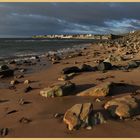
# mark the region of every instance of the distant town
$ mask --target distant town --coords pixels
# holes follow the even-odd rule
[[[34,38],[42,38],[46,39],[44,38],[49,39],[95,39],[99,40],[97,39],[102,40],[106,40],[118,38],[121,36],[119,35],[115,35],[111,34],[107,35],[101,35],[87,34],[76,34],[70,35],[66,34],[63,34],[59,35],[35,35],[31,37]]]

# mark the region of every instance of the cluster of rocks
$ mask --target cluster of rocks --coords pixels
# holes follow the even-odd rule
[[[111,54],[103,61],[106,62],[110,63],[115,62],[119,62],[124,60],[124,58],[122,56],[118,55],[116,56],[112,54]]]
[[[103,114],[93,109],[93,104],[89,102],[90,103],[86,103],[76,104],[66,111],[63,117],[63,120],[65,124],[67,124],[69,130],[76,130],[82,128],[88,129],[88,130],[92,129],[95,125],[104,123],[107,121],[106,120]],[[125,119],[135,117],[140,114],[140,100],[135,97],[131,95],[124,95],[126,96],[119,97],[112,99],[111,99],[104,104],[104,106],[103,110],[107,111],[113,119],[114,118]],[[69,81],[65,82],[60,83],[62,84],[57,84],[53,86],[44,89],[40,91],[40,94],[45,97],[59,97],[63,96],[72,95],[73,92],[77,86]],[[112,95],[111,91],[114,87],[121,85],[119,86],[125,85],[124,83],[120,83],[106,82],[107,83],[100,84],[91,88],[88,89],[82,92],[77,94],[77,96],[89,96],[96,97],[96,101],[101,102],[98,98]]]
[[[11,89],[15,89],[17,84],[23,84],[21,91],[22,92],[26,93],[32,90],[33,89],[30,84],[32,82],[30,80],[20,81],[16,79],[15,79],[11,81],[10,80],[10,84],[9,88]]]
[[[93,126],[99,124],[105,123],[105,120],[103,115],[99,112],[95,113],[93,109],[93,104],[91,103],[84,103],[82,104],[76,104],[69,109],[68,109],[64,115],[63,121],[67,124],[69,130],[76,130],[81,128],[92,129]]]
[[[105,72],[103,71],[114,70],[126,70],[133,69],[139,67],[140,67],[140,61],[136,60],[132,60],[127,63],[128,64],[123,66],[117,65],[119,66],[115,65],[112,65],[112,63],[106,60],[99,62],[97,66],[94,67],[86,64],[83,64],[80,68],[76,66],[67,67],[63,69],[62,70],[62,74],[66,74],[64,75],[72,73],[87,72],[97,71],[101,71]]]
[[[94,125],[106,123],[106,120],[104,116],[101,112],[95,112],[97,111],[93,109],[93,104],[91,103],[84,103],[82,104],[76,104],[66,111],[63,118],[64,123],[67,124],[69,130],[76,130],[81,128],[85,128],[89,130],[93,128]],[[110,115],[110,117],[115,118],[117,117],[122,120],[133,118],[135,121],[135,119],[139,119],[140,109],[140,100],[136,99],[138,98],[133,97],[130,95],[124,95],[126,96],[116,98],[110,100],[105,103],[104,108]]]
[[[62,71],[63,74],[77,73],[80,72],[87,72],[99,70],[100,71],[107,70],[111,70],[112,68],[112,67],[111,63],[107,62],[100,62],[97,67],[93,67],[89,65],[85,64],[84,64],[79,67],[75,66],[69,67],[64,68]]]
[[[5,63],[1,65],[0,68],[0,76],[1,78],[5,78],[10,77],[16,75],[17,71],[18,72],[22,73],[26,71],[26,68],[22,68],[21,66],[25,67],[28,66],[36,65],[38,63],[35,63],[40,61],[40,57],[38,56],[33,56],[33,57],[26,59],[28,60],[21,59],[17,60],[19,59],[15,60],[17,59],[13,60],[15,59],[11,60],[6,60],[2,63]]]
[[[26,59],[22,58],[24,59],[18,59],[20,60],[16,59],[18,60],[15,59],[14,61],[14,59],[8,62],[8,64],[12,64],[20,66],[19,65],[31,66],[36,64],[36,62],[40,62],[40,57],[38,56],[33,56],[31,57],[30,57]]]
[[[111,57],[113,56],[109,57],[102,62],[99,63],[97,67],[97,70],[101,71],[112,70],[126,70],[133,69],[139,67],[140,67],[140,61],[136,60],[132,60],[127,63],[126,65],[122,66],[112,65],[112,63],[110,62],[115,61],[113,62],[118,61],[120,61],[124,59],[119,57],[118,59],[115,57]]]
[[[48,54],[46,55],[48,59],[48,60],[52,62],[52,64],[60,63],[58,62],[61,60],[63,59],[58,55],[56,54],[50,54],[52,55]]]
[[[62,74],[68,74],[73,73],[86,72],[95,71],[95,68],[89,65],[85,64],[84,64],[79,67],[75,66],[67,67],[63,69],[62,70]]]
[[[63,74],[57,79],[60,81],[65,81],[70,80],[75,76],[79,74],[81,72],[88,72],[95,71],[95,68],[89,65],[85,64],[84,64],[79,67],[75,66],[67,67],[63,69],[62,70],[61,74]]]
[[[65,81],[67,82],[63,82],[56,84],[55,84],[52,86],[45,88],[40,91],[40,95],[44,96],[45,97],[58,97],[62,96],[73,95],[74,90],[76,89],[76,85],[70,81]],[[77,96],[87,96],[100,97],[104,97],[110,95],[111,95],[111,91],[114,87],[118,85],[120,83],[106,82],[105,83],[97,85],[77,94]]]
[[[48,59],[48,60],[52,62],[52,64],[56,64],[60,62],[60,60],[71,58],[78,57],[78,56],[82,56],[83,55],[81,50],[82,50],[81,48],[80,50],[74,51],[70,52],[72,51],[65,52],[64,54],[63,50],[61,53],[59,53],[56,51],[55,51],[52,53],[47,53],[46,56]]]
[[[126,55],[138,53],[140,50],[140,46],[139,48],[140,44],[140,40],[139,42],[140,38],[140,31],[135,31],[135,32],[127,34],[122,37],[118,39],[107,41],[103,43],[100,43],[100,45],[107,46],[108,48],[115,47],[117,48],[118,52],[119,52],[123,55]]]

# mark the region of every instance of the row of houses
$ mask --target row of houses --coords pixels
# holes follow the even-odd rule
[[[78,34],[68,35],[62,34],[60,35],[36,35],[32,37],[35,38],[40,38],[55,39],[105,39],[103,40],[107,39],[111,39],[113,35],[109,34],[111,35],[100,35],[86,34]]]

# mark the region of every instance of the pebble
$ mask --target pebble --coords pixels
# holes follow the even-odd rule
[[[19,81],[17,80],[13,80],[9,83],[12,85],[15,85],[19,83]]]
[[[136,90],[136,94],[140,94],[140,90]]]
[[[21,123],[22,123],[26,124],[31,122],[31,120],[27,118],[23,117],[18,121]]]
[[[17,79],[24,78],[24,75],[17,75],[16,77]]]
[[[94,128],[91,126],[87,126],[86,129],[88,130],[92,130]]]
[[[94,101],[99,102],[100,102],[102,101],[98,98]]]
[[[24,88],[24,92],[26,93],[32,90],[32,87],[30,86],[28,86]]]
[[[57,113],[53,116],[56,118],[60,118],[60,117],[64,116],[64,115],[60,113]]]
[[[24,99],[20,99],[19,102],[20,105],[26,104],[25,103]]]
[[[7,128],[2,128],[0,131],[0,135],[3,136],[4,136],[8,135],[9,129]]]
[[[25,79],[24,84],[28,84],[32,81],[29,80],[26,80]]]
[[[133,121],[140,120],[140,115],[137,115],[132,118]]]
[[[10,84],[9,89],[13,90],[16,89],[15,85],[11,85]]]
[[[24,69],[18,70],[22,73],[26,71],[25,69]]]

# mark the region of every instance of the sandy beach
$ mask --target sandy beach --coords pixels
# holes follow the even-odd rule
[[[28,73],[21,71],[18,73],[14,74],[14,77],[2,78],[0,93],[1,96],[0,101],[0,128],[6,128],[6,135],[2,130],[1,133],[2,137],[11,137],[15,138],[32,137],[61,137],[65,138],[67,137],[71,138],[76,137],[93,137],[91,138],[100,137],[104,138],[107,137],[113,137],[117,138],[121,137],[125,137],[129,138],[134,137],[140,137],[139,128],[140,130],[140,123],[139,119],[134,119],[133,116],[126,119],[113,118],[108,111],[104,107],[105,103],[106,103],[112,99],[122,97],[129,95],[136,97],[138,100],[140,97],[140,80],[139,76],[140,68],[138,67],[130,69],[114,69],[102,71],[97,70],[89,71],[87,70],[79,72],[68,80],[75,84],[76,89],[66,96],[56,97],[44,97],[40,95],[40,91],[45,88],[50,86],[55,85],[59,82],[58,78],[62,77],[62,72],[64,68],[73,66],[80,67],[84,64],[90,65],[92,67],[96,67],[102,60],[106,60],[112,52],[114,57],[118,55],[123,56],[129,57],[129,59],[115,61],[111,61],[111,64],[117,66],[126,66],[130,61],[135,60],[140,60],[140,52],[135,53],[127,55],[123,55],[123,52],[119,52],[117,46],[107,47],[104,45],[94,44],[90,44],[90,46],[85,49],[82,49],[81,54],[71,58],[67,58],[57,61],[53,62],[49,61],[47,57],[42,58],[32,67],[37,67],[39,70],[32,72]],[[106,123],[94,125],[91,130],[83,128],[76,130],[69,131],[65,122],[64,124],[63,118],[66,111],[76,104],[81,104],[89,102],[93,104],[93,110],[96,112],[101,112],[105,119]],[[106,82],[122,83],[112,90],[111,94],[103,97],[89,96],[76,96],[81,92]],[[12,68],[18,68],[23,67],[23,64],[19,66],[15,63],[7,65]],[[11,87],[10,82],[15,79],[20,82]],[[27,85],[33,88],[26,93],[24,88]],[[45,65],[45,63],[49,63],[49,67],[41,69],[40,65]],[[21,75],[21,72],[24,77],[20,77],[16,78],[17,75]],[[23,68],[29,68],[28,64]],[[58,114],[58,117],[54,117]]]

